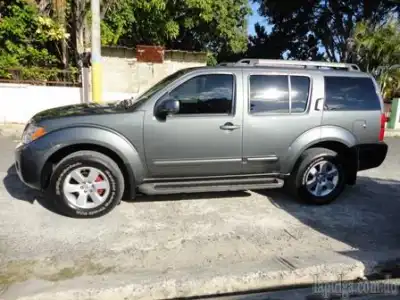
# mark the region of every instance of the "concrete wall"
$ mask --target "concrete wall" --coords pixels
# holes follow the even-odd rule
[[[29,85],[25,84],[10,84],[0,83],[0,123],[25,123],[35,114],[39,111],[55,107],[81,103],[81,89],[77,87],[40,86]],[[134,93],[104,92],[104,98],[105,102],[114,101],[128,98],[135,95]]]
[[[192,67],[205,66],[207,58],[205,53],[199,52],[192,52],[169,50],[165,50],[164,63],[151,63],[137,62],[135,50],[128,48],[121,48],[107,47],[102,49],[103,67],[103,77],[105,90],[110,91],[116,91],[130,93],[141,93],[152,85],[168,75],[173,73],[181,69]]]
[[[158,63],[154,64],[150,63],[137,62],[134,49],[122,48],[103,48],[103,100],[106,102],[115,101],[134,97],[148,88],[153,84],[170,74],[183,68],[193,67],[206,65],[206,53],[196,53],[166,50],[164,63]],[[25,84],[18,84],[0,83],[0,123],[25,123],[35,114],[39,111],[55,107],[81,103],[83,97],[81,88],[75,87],[43,86],[37,86]]]

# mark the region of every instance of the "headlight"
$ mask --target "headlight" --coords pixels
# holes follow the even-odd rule
[[[31,123],[26,128],[22,136],[22,142],[23,144],[27,144],[42,136],[46,134],[46,132],[44,128],[43,127],[39,127]]]

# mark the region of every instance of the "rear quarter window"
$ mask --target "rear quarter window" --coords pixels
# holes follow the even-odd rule
[[[373,82],[371,78],[343,77],[326,76],[325,79],[325,110],[342,111],[358,111],[362,110],[367,111],[381,110],[380,100]]]

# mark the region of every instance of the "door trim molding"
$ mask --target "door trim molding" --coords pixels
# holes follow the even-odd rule
[[[240,162],[243,160],[240,158],[216,158],[214,159],[197,159],[177,160],[155,160],[154,159],[153,164],[159,166],[172,166],[179,165],[204,164],[223,163],[236,162]]]
[[[249,162],[264,162],[262,161],[274,162],[278,161],[278,157],[275,155],[267,155],[269,156],[255,157],[249,157],[244,159],[248,161]]]

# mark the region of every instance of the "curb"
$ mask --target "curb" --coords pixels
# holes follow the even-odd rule
[[[400,130],[386,130],[385,133],[385,137],[400,137]]]
[[[293,258],[289,262],[304,265],[297,268],[290,264],[286,268],[277,262],[280,258],[258,263],[245,263],[222,268],[209,268],[203,267],[201,272],[197,269],[156,272],[151,271],[138,273],[126,274],[113,274],[78,277],[58,282],[53,282],[41,280],[33,280],[12,285],[0,296],[4,300],[71,300],[75,299],[84,300],[92,300],[127,299],[132,300],[169,299],[193,297],[224,295],[231,293],[237,293],[261,291],[271,289],[297,288],[303,286],[313,286],[326,283],[364,279],[369,275],[377,275],[382,269],[389,270],[391,262],[398,261],[387,253],[383,254],[385,258],[379,261],[374,259],[380,254],[373,255],[369,254],[362,261],[333,252],[331,254],[314,257],[299,257],[297,262]],[[331,263],[324,264],[325,260]]]

